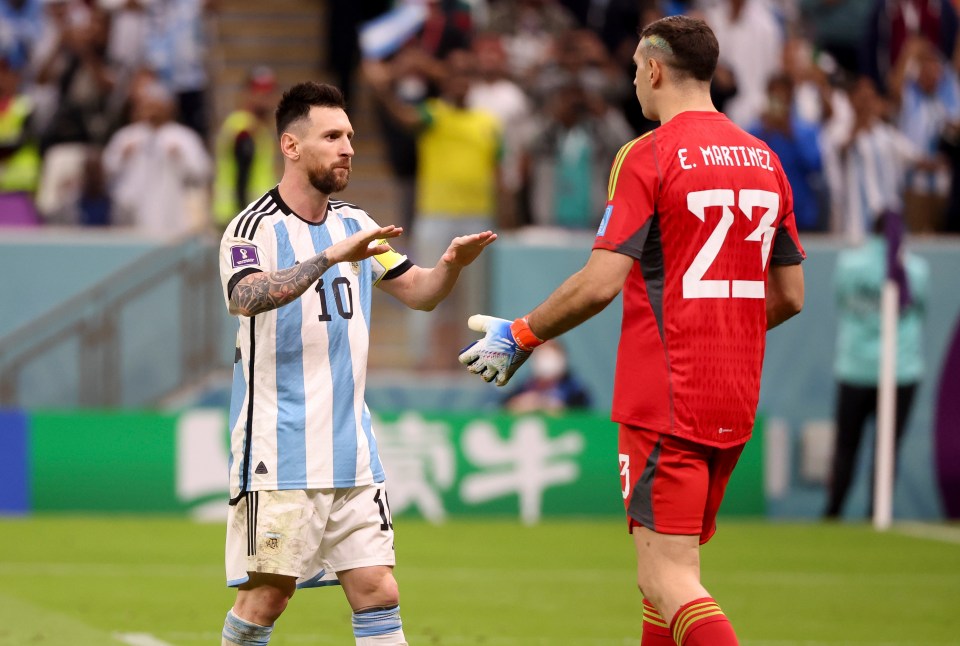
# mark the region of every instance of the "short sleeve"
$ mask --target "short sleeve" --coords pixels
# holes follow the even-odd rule
[[[782,208],[783,214],[777,225],[773,245],[771,257],[771,265],[793,265],[800,264],[805,258],[805,253],[800,243],[794,212],[792,188],[780,170],[780,182],[782,198]]]
[[[656,138],[650,133],[634,140],[622,147],[613,163],[608,183],[608,200],[593,248],[610,250],[639,259],[645,242],[645,234],[650,229],[647,225],[655,213],[660,182],[656,164],[654,143]]]
[[[275,263],[270,251],[275,245],[271,244],[273,237],[272,229],[267,224],[268,218],[256,213],[242,216],[229,224],[220,243],[220,274],[225,300],[228,307],[233,289],[242,278],[253,273],[273,270]],[[250,218],[250,226],[248,230],[243,228],[243,218]]]

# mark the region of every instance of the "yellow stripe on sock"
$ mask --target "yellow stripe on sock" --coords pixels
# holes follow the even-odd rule
[[[669,629],[669,627],[665,621],[658,617],[654,617],[644,613],[643,621],[659,627]]]
[[[687,631],[691,625],[701,619],[708,617],[722,615],[724,614],[721,608],[714,602],[704,602],[687,608],[683,612],[675,621],[672,632],[674,640],[677,644],[682,646]]]
[[[650,602],[644,599],[642,604],[643,614],[643,620],[660,627],[669,629],[669,626],[662,616]]]
[[[703,602],[686,608],[676,620],[672,629],[674,639],[678,644],[682,644],[682,639],[685,635],[689,626],[703,616],[710,616],[705,613],[722,613],[722,611],[716,603],[712,602]]]

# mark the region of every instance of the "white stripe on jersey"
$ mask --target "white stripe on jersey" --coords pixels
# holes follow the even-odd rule
[[[231,411],[231,495],[260,490],[347,487],[383,481],[384,476],[364,399],[372,288],[383,275],[407,259],[393,252],[357,263],[340,263],[329,268],[314,287],[286,306],[250,318],[241,316],[238,337],[241,358],[236,370]],[[332,200],[324,224],[309,224],[290,212],[275,189],[258,199],[228,225],[221,243],[221,278],[228,305],[230,280],[242,272],[269,271],[290,267],[360,230],[379,226],[362,210],[352,205]]]

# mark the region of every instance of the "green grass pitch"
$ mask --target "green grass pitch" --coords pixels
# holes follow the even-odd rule
[[[640,642],[640,596],[635,587],[633,546],[620,520],[552,521],[528,528],[509,521],[455,521],[436,527],[415,520],[397,520],[398,569],[405,631],[411,645],[550,645],[621,646]],[[960,529],[943,526],[935,539],[895,530],[881,535],[862,525],[778,524],[724,520],[715,539],[703,550],[703,581],[729,615],[745,646],[887,645],[960,645]],[[0,519],[0,644],[7,646],[105,646],[125,644],[191,646],[219,644],[219,631],[234,594],[224,587],[222,566],[223,526],[176,519],[44,516],[20,519]],[[299,591],[275,631],[271,645],[353,644],[349,610],[339,588]]]

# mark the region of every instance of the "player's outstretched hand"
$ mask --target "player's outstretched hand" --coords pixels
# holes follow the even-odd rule
[[[459,356],[459,361],[465,365],[471,373],[479,374],[487,383],[496,379],[496,386],[504,386],[531,354],[533,348],[523,348],[516,339],[511,328],[516,322],[485,315],[472,315],[467,322],[471,330],[485,333],[484,337],[464,349]]]
[[[497,235],[490,230],[479,233],[456,237],[452,241],[442,257],[442,261],[462,267],[469,265],[478,257],[485,247],[497,239]]]
[[[329,247],[326,252],[331,265],[341,262],[356,262],[389,251],[391,247],[387,243],[387,239],[402,235],[403,229],[394,225],[374,229],[362,230]]]

